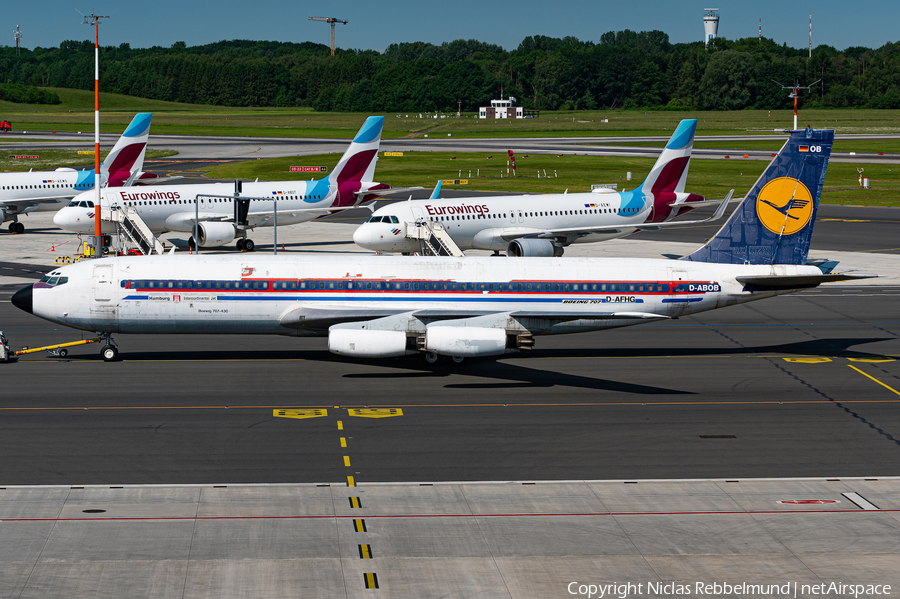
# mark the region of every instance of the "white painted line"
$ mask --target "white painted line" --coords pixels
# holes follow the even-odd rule
[[[842,493],[842,495],[862,509],[865,510],[873,510],[880,511],[880,508],[879,508],[858,494],[854,492],[848,493]]]

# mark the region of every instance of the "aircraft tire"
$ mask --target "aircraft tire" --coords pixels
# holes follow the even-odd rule
[[[117,361],[116,360],[118,356],[118,351],[116,347],[112,345],[107,345],[101,350],[101,355],[104,361],[109,362]]]
[[[423,359],[427,364],[431,365],[435,365],[440,361],[442,356],[434,352],[427,352],[422,354]]]
[[[236,243],[236,249],[239,251],[244,251],[245,239],[240,237]]]
[[[58,357],[64,358],[66,357],[68,353],[67,349],[63,348],[61,350],[60,348],[58,355],[60,356]]]
[[[23,223],[11,223],[9,230],[13,233],[18,234],[22,234],[26,231]]]
[[[189,249],[194,250],[196,250],[197,246],[193,236],[191,236],[188,241]]]
[[[452,356],[451,359],[453,363],[453,364],[458,365],[464,363],[466,358],[463,356]]]
[[[243,245],[243,249],[249,252],[250,252],[254,251],[255,247],[255,243],[250,239],[245,239]]]

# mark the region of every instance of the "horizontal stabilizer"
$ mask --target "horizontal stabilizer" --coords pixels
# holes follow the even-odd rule
[[[758,291],[811,288],[823,283],[876,278],[881,275],[865,274],[851,274],[830,273],[817,275],[765,275],[739,276],[735,279],[753,291]]]
[[[400,188],[395,188],[372,190],[362,190],[354,192],[357,196],[367,196],[371,195],[378,196],[383,196],[398,193],[407,193],[411,191],[415,191],[424,189],[424,187],[404,187]]]

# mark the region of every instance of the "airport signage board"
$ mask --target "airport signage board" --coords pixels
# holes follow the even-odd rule
[[[384,151],[384,156],[389,157],[393,156],[394,157],[401,157],[403,156],[403,152],[390,152],[386,151],[385,153]]]
[[[327,173],[327,166],[290,166],[290,172],[316,173]]]
[[[9,155],[8,158],[11,159],[39,159],[39,155]]]

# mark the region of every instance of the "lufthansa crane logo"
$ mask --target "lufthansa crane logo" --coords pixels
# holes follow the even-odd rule
[[[791,235],[804,229],[811,219],[813,211],[813,201],[811,193],[805,185],[797,179],[788,177],[781,177],[769,181],[758,194],[756,205],[757,215],[762,224],[770,231],[776,234]]]

